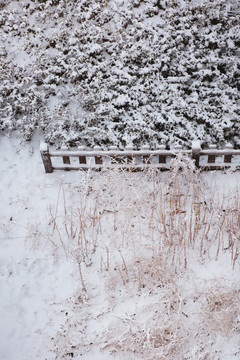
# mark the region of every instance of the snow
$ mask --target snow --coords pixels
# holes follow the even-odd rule
[[[120,174],[73,172],[57,172],[45,174],[39,150],[41,134],[37,134],[29,145],[16,136],[2,136],[0,146],[2,157],[0,168],[1,173],[0,248],[1,253],[0,268],[0,316],[1,320],[0,341],[0,358],[4,360],[57,359],[110,359],[151,359],[155,356],[174,359],[201,359],[204,354],[212,359],[231,360],[239,359],[240,349],[239,322],[239,308],[234,308],[234,299],[239,299],[239,262],[237,258],[234,270],[229,250],[222,251],[216,256],[213,239],[209,239],[209,249],[200,259],[197,251],[189,249],[187,269],[182,268],[174,277],[174,266],[166,262],[164,272],[155,260],[149,263],[149,256],[160,233],[153,229],[151,242],[145,238],[146,225],[150,220],[148,204],[152,195],[147,185],[140,187],[142,174],[126,174],[125,178]],[[215,194],[211,206],[213,215],[224,192],[227,207],[231,205],[231,199],[237,201],[234,191],[239,190],[240,176],[239,172],[226,174],[215,172],[201,174],[202,181],[210,195]],[[90,251],[81,266],[82,280],[78,268],[79,245],[69,242],[64,223],[64,206],[66,200],[68,221],[72,218],[73,230],[69,226],[68,231],[77,231],[75,219],[77,207],[84,218],[82,225],[85,229]],[[227,302],[222,304],[225,316],[220,308],[212,309],[217,294]],[[166,185],[170,174],[163,173],[161,182]],[[53,226],[53,219],[62,236],[61,242]],[[138,257],[140,266],[134,261],[133,253]],[[174,343],[172,332],[178,337],[178,343]],[[166,355],[165,344],[173,353]],[[92,252],[95,241],[97,245],[96,252]],[[201,350],[201,340],[206,350]],[[215,328],[222,321],[220,330]],[[186,213],[184,222],[189,220]],[[180,329],[175,333],[176,325]],[[165,257],[163,248],[162,261]]]
[[[40,145],[40,152],[45,151],[49,150],[48,149],[48,145],[44,142],[41,142]]]
[[[73,293],[76,283],[74,276],[70,276],[72,269],[72,264],[62,262],[56,266],[49,244],[43,238],[39,238],[39,235],[46,224],[46,217],[47,205],[53,201],[57,191],[56,186],[59,178],[59,174],[47,177],[44,173],[38,149],[29,145],[23,145],[20,140],[15,140],[2,136],[1,143],[2,160],[0,165],[1,177],[0,193],[1,197],[0,230],[1,252],[1,260],[0,264],[1,278],[0,316],[1,320],[0,339],[0,358],[4,360],[25,359],[52,358],[52,354],[48,351],[45,337],[40,335],[48,323],[52,322],[54,308],[52,304],[60,302]],[[55,329],[58,320],[56,316],[51,328]]]
[[[107,360],[180,360],[238,360],[240,356],[239,216],[240,172],[226,172],[192,173],[193,165],[183,158],[177,158],[170,173],[86,172],[57,172],[45,174],[40,152],[48,150],[46,141],[59,147],[76,145],[80,149],[101,145],[101,148],[130,144],[129,149],[143,146],[158,147],[161,142],[172,147],[177,143],[191,146],[196,151],[207,143],[231,142],[225,148],[239,145],[239,94],[236,80],[239,73],[235,43],[238,39],[239,25],[225,10],[230,7],[224,0],[209,2],[197,0],[188,5],[183,1],[173,3],[135,0],[101,2],[93,0],[69,2],[61,1],[34,2],[26,0],[0,3],[1,65],[0,125],[3,132],[0,138],[1,163],[0,207],[0,360],[60,359]],[[215,12],[220,22],[215,26]],[[22,138],[33,139],[27,144]],[[237,155],[232,162],[240,163]],[[179,166],[184,172],[179,176]],[[10,133],[13,128],[20,132]]]
[[[200,151],[201,147],[201,142],[199,141],[193,141],[192,144],[192,150],[195,151]]]

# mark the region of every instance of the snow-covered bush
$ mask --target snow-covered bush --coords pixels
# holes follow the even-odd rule
[[[7,2],[0,8],[0,31],[3,44],[1,61],[0,108],[0,129],[19,129],[28,140],[36,127],[43,129],[47,140],[52,143],[62,141],[72,146],[81,144],[90,145],[95,144],[106,146],[114,143],[121,147],[130,142],[138,146],[148,141],[153,147],[162,142],[177,142],[188,146],[193,139],[200,139],[204,142],[214,141],[218,142],[231,141],[239,148],[239,63],[237,50],[240,42],[240,23],[229,2],[225,0],[196,2],[135,0],[126,2],[114,1],[78,0],[70,2],[63,0],[30,1],[26,0],[18,4]],[[69,116],[69,125],[62,134],[64,117],[54,115],[54,107],[64,107]]]

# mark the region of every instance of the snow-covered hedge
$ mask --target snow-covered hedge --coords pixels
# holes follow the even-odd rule
[[[200,139],[204,142],[214,141],[218,142],[231,141],[239,147],[240,85],[239,81],[240,67],[238,50],[240,43],[240,26],[239,17],[234,10],[234,3],[225,0],[199,1],[130,0],[126,1],[100,0],[43,0],[7,1],[0,1],[0,32],[2,43],[0,50],[0,129],[19,129],[26,139],[30,139],[37,127],[44,131],[46,141],[53,144],[64,143],[73,146],[81,144],[106,146],[113,144],[121,147],[129,143],[139,146],[146,142],[154,146],[161,142],[178,142],[187,146],[194,139]]]

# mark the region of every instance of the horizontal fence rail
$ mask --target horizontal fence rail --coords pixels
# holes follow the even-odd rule
[[[185,150],[178,144],[173,150],[166,150],[164,145],[160,145],[157,150],[150,150],[148,145],[143,146],[141,150],[134,150],[132,146],[127,146],[123,151],[114,146],[110,147],[109,150],[101,150],[100,146],[95,146],[93,150],[85,150],[84,146],[79,146],[77,150],[70,150],[66,147],[62,147],[61,150],[51,151],[46,143],[41,143],[40,150],[42,159],[46,173],[51,173],[55,170],[66,170],[64,171],[75,170],[100,169],[103,167],[115,167],[132,170],[142,170],[148,167],[153,167],[165,170],[169,170],[171,160],[179,154],[185,155],[194,160],[196,168],[207,170],[214,170],[230,168],[236,170],[240,170],[240,150],[235,150],[231,144],[226,144],[225,149],[217,149],[216,145],[210,145],[208,149],[202,149],[200,141],[193,141],[191,150]]]

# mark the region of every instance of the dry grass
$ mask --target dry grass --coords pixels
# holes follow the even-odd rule
[[[178,280],[186,276],[191,276],[194,262],[199,264],[217,260],[223,254],[227,254],[233,269],[239,264],[238,254],[240,241],[240,195],[238,191],[225,194],[217,186],[203,182],[200,172],[195,171],[191,161],[181,156],[172,162],[172,169],[170,173],[162,173],[154,169],[140,174],[116,170],[104,170],[98,174],[88,172],[86,180],[71,190],[72,198],[61,185],[55,209],[50,209],[52,231],[51,240],[55,247],[64,251],[66,256],[74,260],[79,270],[81,290],[91,297],[90,285],[87,277],[88,269],[92,268],[100,282],[103,281],[105,295],[109,308],[113,309],[128,296],[138,295],[139,299],[146,298],[136,313],[126,320],[122,318],[111,328],[110,324],[98,337],[99,347],[104,351],[111,351],[111,354],[127,354],[127,359],[147,359],[151,360],[180,359],[186,360],[215,359],[224,360],[216,344],[216,338],[239,332],[239,307],[240,293],[237,287],[226,283],[224,279],[214,282],[208,287],[193,289],[187,293]],[[76,348],[86,341],[86,333]],[[69,333],[73,327],[78,328],[74,319]]]
[[[214,286],[210,288],[206,294],[203,294],[206,296],[205,311],[205,323],[208,328],[212,331],[221,332],[225,336],[229,335],[230,333],[236,331],[234,330],[240,331],[239,305],[240,303],[240,288],[232,288],[232,286],[222,286],[222,284],[214,284]]]

